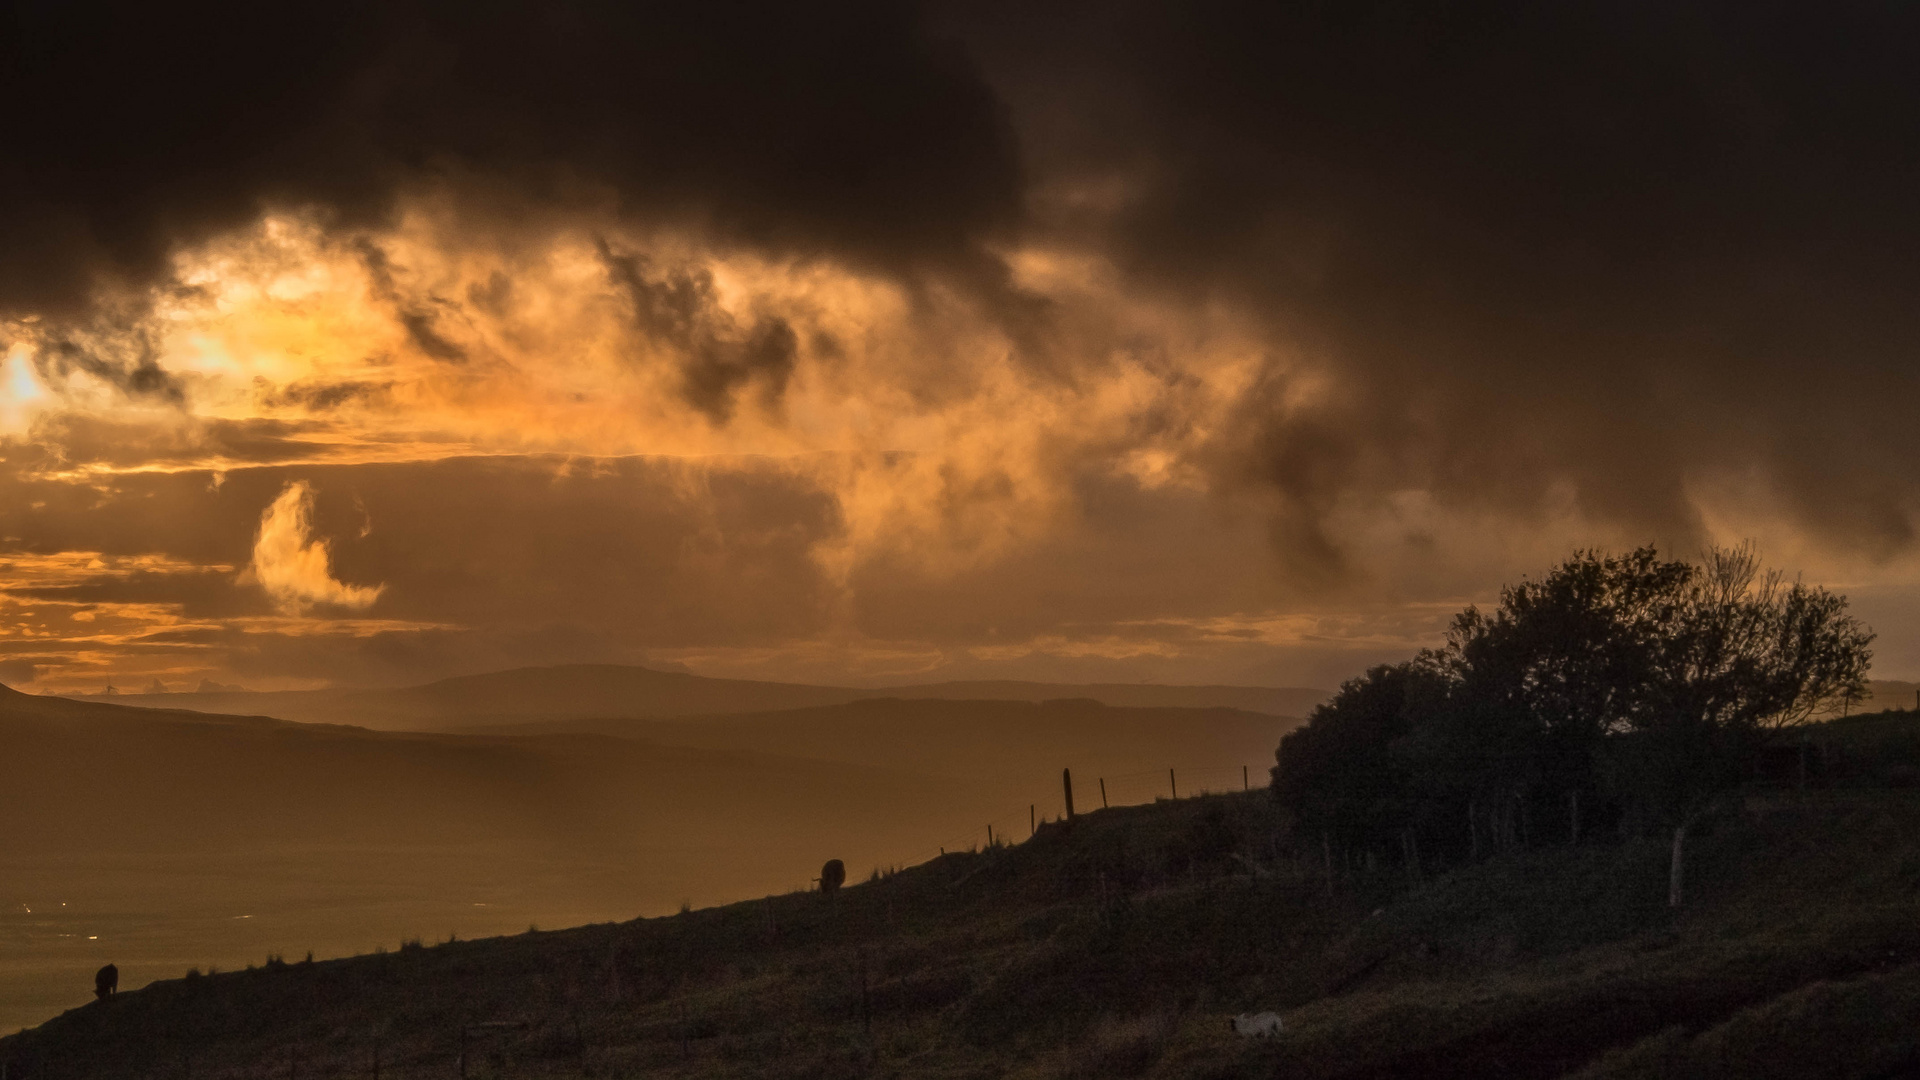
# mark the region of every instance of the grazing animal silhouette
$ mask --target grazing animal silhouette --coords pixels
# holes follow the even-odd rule
[[[825,863],[819,880],[821,891],[827,894],[833,894],[845,883],[846,873],[843,862],[838,859],[832,859]]]
[[[1269,1038],[1279,1036],[1283,1030],[1282,1018],[1274,1012],[1267,1011],[1255,1014],[1243,1013],[1231,1019],[1230,1026],[1238,1034],[1244,1037]]]
[[[114,995],[117,991],[118,972],[116,966],[110,963],[96,972],[95,985],[96,999],[104,999]]]

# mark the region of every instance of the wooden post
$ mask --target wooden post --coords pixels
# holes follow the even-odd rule
[[[1243,764],[1243,791],[1250,791],[1249,767]]]
[[[1099,781],[1103,809],[1108,809],[1107,795],[1103,776]]]
[[[1030,804],[1030,837],[1037,832],[1036,804]]]
[[[993,833],[991,823],[988,823],[987,828],[988,844],[988,848],[991,849],[994,843]]]
[[[1070,768],[1063,768],[1063,786],[1066,817],[1070,822],[1075,816]]]
[[[1177,800],[1178,796],[1177,787],[1177,781],[1174,769],[1170,767],[1169,772],[1170,786],[1172,793],[1172,798]]]

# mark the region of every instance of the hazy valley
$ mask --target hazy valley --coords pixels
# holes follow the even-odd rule
[[[131,707],[118,700],[0,694],[0,809],[12,839],[0,857],[0,932],[14,961],[0,975],[0,1027],[29,1025],[73,1003],[88,970],[116,957],[130,986],[196,965],[236,966],[270,953],[345,955],[397,944],[656,914],[800,888],[835,856],[856,872],[923,861],[947,847],[984,843],[989,824],[1007,838],[1025,836],[1029,817],[1063,813],[1059,769],[1075,769],[1081,809],[1099,805],[1102,776],[1116,805],[1171,794],[1167,769],[1185,770],[1187,792],[1240,786],[1244,766],[1260,786],[1277,740],[1297,720],[1222,708],[1120,708],[1081,698],[1046,702],[876,699],[771,711],[665,719],[687,702],[783,703],[838,694],[837,690],[758,683],[740,698],[734,684],[630,669],[587,669],[483,676],[471,696],[397,691],[389,697],[437,704],[415,721],[460,728],[454,702],[483,698],[513,707],[461,732],[379,731],[338,724]],[[660,681],[680,691],[651,702],[634,691]],[[289,699],[276,695],[233,695],[268,705]],[[1177,697],[1182,688],[1127,688]],[[564,693],[569,673],[585,692]]]

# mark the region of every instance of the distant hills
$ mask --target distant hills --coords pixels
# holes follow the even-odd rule
[[[118,695],[110,700],[117,704],[229,714],[267,715],[286,720],[353,725],[384,730],[442,730],[585,719],[648,719],[757,713],[835,705],[882,697],[909,699],[1042,701],[1069,698],[1091,699],[1110,706],[1164,708],[1229,708],[1280,716],[1302,716],[1328,695],[1322,689],[1138,684],[1061,684],[1014,681],[961,681],[874,689],[715,678],[622,665],[568,665],[526,668],[448,679],[403,689],[258,692],[235,691]]]
[[[1170,793],[1169,767],[1187,770],[1189,794],[1202,784],[1239,788],[1244,765],[1249,783],[1263,786],[1280,738],[1300,720],[1228,708],[1117,707],[1084,697],[1043,701],[884,698],[774,712],[690,718],[548,721],[514,726],[503,730],[551,735],[565,732],[606,734],[660,744],[717,751],[753,749],[777,755],[815,758],[965,782],[984,799],[1028,801],[1038,796],[1041,812],[1060,813],[1059,770],[1071,767],[1080,784],[1080,808],[1097,805],[1099,778],[1113,778],[1113,794],[1130,802]]]
[[[243,849],[262,844],[572,845],[608,854],[633,853],[653,842],[712,845],[717,860],[737,864],[767,857],[784,883],[818,859],[814,850],[775,859],[782,846],[806,836],[815,850],[845,845],[852,837],[881,838],[923,809],[943,813],[966,795],[961,785],[859,765],[790,758],[749,749],[676,747],[588,734],[488,736],[388,732],[269,719],[159,710],[27,695],[0,688],[0,819],[8,823],[8,853]],[[917,842],[923,834],[910,828],[890,838]]]

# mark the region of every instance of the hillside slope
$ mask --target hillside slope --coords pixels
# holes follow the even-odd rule
[[[1263,796],[1219,796],[1093,813],[1010,849],[956,854],[828,896],[793,894],[670,917],[166,981],[79,1009],[0,1044],[11,1077],[142,1075],[371,1075],[411,1078],[467,1076],[962,1077],[1499,1077],[1727,1075],[1860,1078],[1909,1074],[1920,1058],[1920,795],[1884,790],[1759,794],[1725,815],[1696,844],[1695,899],[1677,914],[1663,906],[1664,849],[1658,843],[1546,848],[1455,868],[1413,888],[1399,870],[1342,873],[1330,888],[1317,859],[1289,856],[1283,826]],[[1286,1035],[1266,1044],[1233,1037],[1226,1016],[1266,1007],[1286,1014]]]

